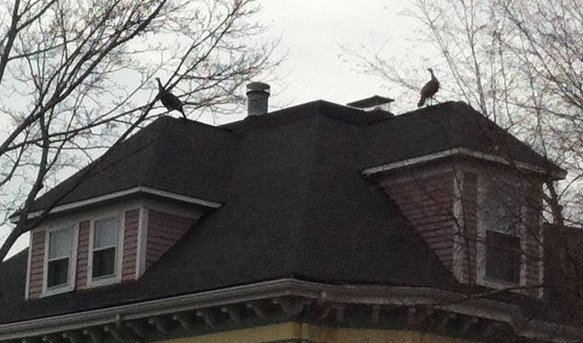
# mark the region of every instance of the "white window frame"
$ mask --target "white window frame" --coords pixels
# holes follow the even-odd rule
[[[88,288],[114,284],[116,283],[120,283],[122,278],[122,264],[124,245],[124,236],[125,228],[124,217],[125,211],[116,211],[114,212],[102,213],[90,219],[89,239],[88,246],[87,284]],[[93,279],[93,262],[94,242],[95,222],[101,220],[108,219],[115,218],[118,220],[118,241],[116,249],[114,267],[115,273],[111,275],[96,277],[98,278]]]
[[[524,253],[520,253],[520,262],[518,283],[493,278],[486,276],[486,239],[487,231],[497,232],[512,236],[516,236],[519,238],[521,251],[524,251],[526,243],[524,238],[526,227],[524,221],[526,213],[525,201],[522,197],[520,200],[520,210],[521,220],[514,235],[491,228],[487,228],[485,224],[484,213],[483,209],[485,205],[486,188],[489,182],[486,178],[492,177],[492,175],[484,174],[478,174],[478,195],[477,232],[478,238],[476,246],[477,279],[477,283],[484,286],[498,289],[511,287],[524,286],[526,283],[526,258]],[[500,176],[499,181],[510,184],[515,184],[520,187],[521,184],[519,180],[511,180]]]
[[[45,244],[43,266],[43,287],[41,297],[63,293],[73,291],[75,286],[78,240],[78,224],[69,221],[54,224],[45,231]],[[63,285],[48,287],[48,272],[50,241],[50,233],[62,230],[71,230],[71,251],[69,255],[68,276],[67,283]]]

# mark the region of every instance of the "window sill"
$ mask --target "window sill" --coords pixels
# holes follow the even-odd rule
[[[93,279],[89,278],[87,282],[87,286],[88,288],[92,288],[110,285],[118,283],[122,282],[121,281],[121,275],[112,275],[110,276],[103,276]]]
[[[55,295],[70,292],[74,291],[73,290],[73,286],[68,284],[66,285],[60,286],[56,286],[48,289],[44,289],[42,293],[41,293],[39,297],[41,298]]]
[[[521,284],[518,282],[507,281],[484,276],[477,281],[478,285],[501,290],[508,289],[513,291],[521,287]]]

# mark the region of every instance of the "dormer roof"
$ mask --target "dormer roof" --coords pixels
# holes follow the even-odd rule
[[[138,194],[156,196],[171,196],[179,201],[183,199],[192,201],[199,200],[200,205],[214,207],[226,199],[227,193],[224,185],[232,170],[228,167],[235,157],[239,137],[225,130],[193,121],[178,120],[170,117],[161,117],[106,153],[98,159],[42,196],[34,203],[32,212],[43,209],[56,202],[56,208],[70,208],[95,204],[95,200],[110,201],[116,198],[131,196]]]

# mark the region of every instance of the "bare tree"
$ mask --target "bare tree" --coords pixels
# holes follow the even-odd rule
[[[4,95],[0,101],[0,194],[2,206],[0,210],[6,224],[9,215],[18,210],[19,218],[27,218],[31,205],[43,192],[76,170],[103,149],[121,142],[137,128],[162,111],[151,111],[160,107],[156,100],[157,89],[153,76],[160,76],[184,104],[186,115],[196,119],[203,110],[214,110],[237,100],[235,90],[270,65],[268,60],[275,43],[259,40],[264,29],[252,20],[258,8],[253,0],[147,0],[143,1],[123,0],[17,0],[3,2],[0,14],[5,24],[0,29],[0,92]],[[51,208],[31,222],[17,220],[14,226],[5,226],[4,242],[0,248],[0,262],[19,236],[42,221]]]
[[[397,58],[375,53],[369,55],[357,54],[358,67],[402,87],[405,101],[413,106],[418,96],[418,90],[429,77],[424,69],[434,67],[442,86],[437,98],[464,100],[506,129],[530,143],[537,151],[557,162],[570,173],[568,181],[559,185],[548,184],[547,199],[549,217],[556,222],[563,222],[563,217],[572,225],[581,225],[577,219],[581,213],[580,181],[583,174],[583,54],[583,10],[576,0],[553,0],[519,1],[499,0],[484,2],[461,0],[445,0],[437,1],[417,0],[407,14],[416,18],[421,25],[421,34],[426,44],[406,59],[412,62],[404,68]]]
[[[421,44],[408,56],[390,56],[377,51],[364,56],[361,52],[351,53],[360,70],[375,75],[401,89],[400,99],[404,99],[410,108],[415,105],[421,87],[429,78],[425,68],[434,67],[442,88],[437,95],[438,99],[465,101],[507,130],[525,140],[537,151],[557,163],[569,173],[566,181],[556,183],[547,178],[542,196],[544,204],[530,206],[534,211],[544,210],[546,219],[554,230],[551,241],[553,256],[544,270],[550,270],[551,280],[561,280],[556,284],[535,285],[559,294],[567,308],[579,313],[583,305],[581,298],[583,292],[580,247],[580,239],[568,226],[581,227],[583,162],[583,8],[580,2],[572,0],[499,0],[487,1],[457,0],[416,0],[406,14],[415,18],[420,25]],[[526,259],[541,258],[526,251],[519,251]],[[469,234],[463,240],[475,240],[480,244],[487,244]],[[466,233],[469,229],[461,226],[460,231]],[[515,166],[515,162],[508,158],[508,164]],[[495,145],[502,143],[492,136]]]

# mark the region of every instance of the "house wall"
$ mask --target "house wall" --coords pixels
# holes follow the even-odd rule
[[[441,169],[428,172],[424,171],[417,174],[413,173],[405,177],[396,175],[388,176],[380,182],[382,188],[399,207],[401,211],[412,223],[416,227],[420,234],[434,251],[443,263],[449,268],[453,268],[453,251],[455,218],[453,214],[454,196],[454,171],[449,169]]]
[[[477,276],[477,248],[478,202],[478,174],[473,172],[460,172],[462,176],[461,179],[461,189],[460,193],[461,197],[461,202],[460,225],[458,228],[459,233],[458,237],[459,241],[458,250],[459,269],[458,274],[458,278],[462,279],[469,283],[475,283]]]
[[[480,202],[486,180],[501,180],[520,185],[522,209],[520,230],[522,261],[520,285],[525,287],[521,292],[534,296],[542,296],[541,289],[533,286],[541,285],[543,268],[542,259],[541,202],[541,181],[521,175],[517,175],[514,171],[482,163],[466,161],[452,162],[433,165],[428,165],[399,170],[384,176],[380,181],[383,191],[396,203],[403,214],[407,217],[440,259],[453,273],[459,281],[467,283],[478,283],[492,287],[503,287],[508,285],[497,284],[496,280],[485,280],[483,275],[485,266],[485,229]]]
[[[75,288],[79,289],[83,289],[87,288],[87,280],[89,244],[90,224],[90,220],[83,220],[79,225],[78,246],[77,253],[76,284]]]
[[[28,296],[30,298],[38,298],[42,292],[43,286],[44,264],[43,266],[44,258],[45,234],[45,229],[38,229],[31,232],[30,244],[31,250],[30,259]]]
[[[397,330],[381,330],[349,328],[327,328],[303,323],[290,322],[279,324],[262,326],[253,328],[216,333],[206,335],[173,339],[159,342],[170,343],[232,343],[290,342],[319,343],[441,343],[468,343],[472,341],[424,332]]]
[[[136,267],[138,256],[138,235],[140,219],[140,209],[132,209],[125,212],[124,217],[124,231],[123,248],[122,271],[122,282],[134,280],[137,278],[136,273]]]
[[[106,209],[78,215],[68,220],[78,223],[75,226],[78,230],[76,246],[76,261],[72,261],[75,265],[74,289],[81,290],[88,288],[88,275],[90,228],[91,222],[90,218],[97,214],[109,211],[112,209]],[[31,259],[29,277],[28,298],[37,298],[41,296],[43,289],[46,230],[52,223],[48,222],[44,227],[32,230],[31,237]],[[123,246],[124,251],[121,263],[123,281],[136,280],[136,257],[137,235],[139,219],[139,209],[122,210],[125,219],[123,223],[124,227],[122,228],[124,233]]]
[[[542,284],[543,280],[543,246],[542,223],[542,180],[534,177],[516,173],[491,166],[482,166],[479,171],[474,168],[473,172],[479,176],[477,187],[478,198],[477,205],[478,230],[475,247],[472,251],[476,251],[476,264],[478,273],[484,270],[485,257],[484,252],[486,243],[485,238],[485,232],[488,228],[483,225],[480,218],[484,216],[479,207],[483,193],[487,184],[487,180],[500,180],[517,186],[520,192],[521,206],[521,222],[518,233],[520,237],[521,251],[521,263],[520,286],[524,288],[516,291],[541,298],[543,294]],[[487,286],[501,288],[509,286],[498,282],[493,282],[483,277],[483,271],[481,276],[477,274],[477,283]],[[508,191],[517,191],[513,189]]]
[[[185,214],[171,213],[171,212],[149,208],[148,211],[147,239],[145,259],[146,270],[154,263],[176,243],[194,224],[202,213],[190,213],[190,217]],[[195,216],[191,215],[198,214]]]
[[[69,223],[73,222],[78,231],[75,255],[77,260],[72,262],[75,267],[74,290],[82,290],[91,287],[88,283],[89,251],[91,228],[91,220],[99,217],[106,213],[119,213],[122,219],[123,227],[121,261],[119,265],[121,269],[121,282],[130,282],[138,279],[143,272],[154,263],[189,230],[203,213],[202,209],[184,209],[159,202],[151,201],[140,201],[121,205],[104,207],[80,213],[59,218],[31,231],[30,242],[31,249],[28,276],[28,284],[26,296],[32,299],[41,297],[43,291],[46,230],[57,221],[65,220]]]

